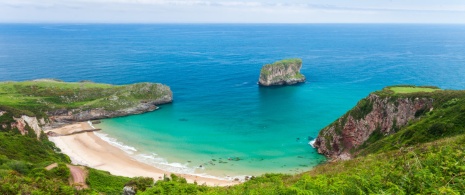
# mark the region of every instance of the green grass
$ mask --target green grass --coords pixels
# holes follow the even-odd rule
[[[433,92],[441,89],[434,88],[418,87],[413,86],[411,87],[389,87],[389,90],[393,90],[392,91],[397,94],[402,93],[410,93],[427,92]]]
[[[132,178],[111,175],[109,172],[97,170],[95,169],[89,168],[88,171],[88,177],[86,181],[90,188],[95,191],[100,192],[107,194],[121,194],[124,187],[126,183],[128,183],[131,179]]]

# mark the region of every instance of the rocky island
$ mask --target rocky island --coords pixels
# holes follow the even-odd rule
[[[304,75],[299,72],[302,66],[302,59],[286,59],[284,60],[278,61],[271,64],[267,64],[263,66],[260,72],[259,85],[263,86],[284,85],[292,85],[298,83],[305,82],[306,79]]]

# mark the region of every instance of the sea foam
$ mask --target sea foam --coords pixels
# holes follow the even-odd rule
[[[315,139],[311,140],[308,144],[312,147],[315,148],[314,144],[316,140],[317,139]]]
[[[107,134],[96,132],[93,133],[101,139],[118,148],[124,151],[129,154],[134,154],[134,152],[137,152],[137,149],[131,146],[125,145],[124,143],[120,142],[115,138],[112,138],[107,135],[109,134]]]

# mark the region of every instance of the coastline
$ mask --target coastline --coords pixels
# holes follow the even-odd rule
[[[78,134],[54,137],[49,137],[50,141],[54,142],[57,147],[61,149],[62,152],[70,157],[73,164],[82,165],[101,170],[107,171],[114,175],[133,177],[141,176],[146,177],[152,177],[155,181],[163,179],[164,174],[170,175],[172,172],[162,170],[134,159],[128,155],[125,151],[112,145],[99,137],[92,132],[86,132]],[[236,181],[219,179],[186,174],[173,173],[185,178],[190,183],[196,182],[199,184],[205,184],[209,186],[227,186],[239,184],[240,182]],[[49,130],[46,131],[46,133],[51,131],[56,133],[63,134],[94,128],[90,122],[80,122]]]

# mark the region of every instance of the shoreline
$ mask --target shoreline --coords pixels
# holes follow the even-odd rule
[[[90,131],[82,133],[64,136],[53,137],[49,137],[50,141],[54,142],[57,147],[60,148],[63,153],[69,156],[73,164],[83,165],[100,170],[107,171],[114,175],[133,177],[141,176],[146,177],[152,177],[156,181],[163,179],[164,174],[169,175],[173,173],[186,179],[190,183],[196,182],[200,185],[205,184],[209,186],[229,186],[238,184],[242,182],[231,180],[225,180],[188,174],[182,174],[166,171],[160,169],[136,160],[130,156],[123,150],[112,145]],[[80,122],[45,131],[47,133],[52,131],[53,132],[61,134],[87,129],[94,129],[93,125],[89,122]]]

